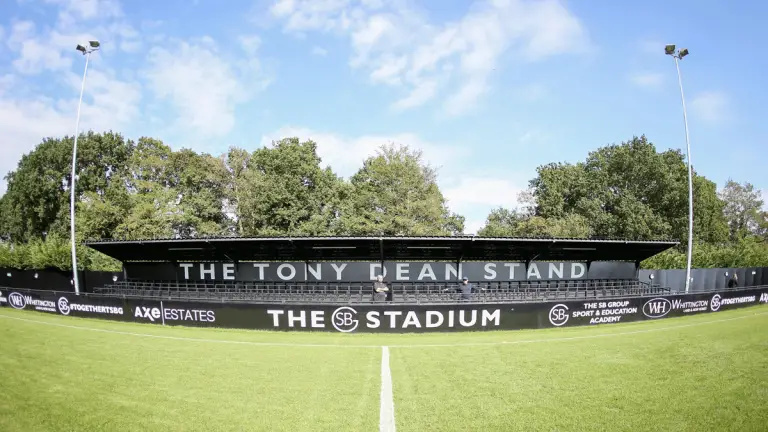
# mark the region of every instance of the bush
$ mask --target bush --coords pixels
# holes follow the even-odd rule
[[[19,244],[0,243],[0,268],[12,268],[21,270],[28,269],[37,269],[54,268],[62,270],[72,270],[72,265],[70,243],[68,239],[50,235],[46,240],[34,240],[27,243]],[[82,270],[105,271],[120,271],[123,265],[119,262],[80,243],[77,248],[78,256],[78,269]]]

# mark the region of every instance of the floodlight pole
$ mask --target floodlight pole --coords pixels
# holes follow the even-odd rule
[[[679,52],[670,54],[674,59],[678,77],[678,81],[680,90],[684,121],[687,152],[688,178],[688,199],[689,203],[688,222],[688,234],[687,255],[685,293],[689,292],[691,277],[692,254],[693,240],[693,191],[692,172],[691,155],[688,124],[687,119],[687,113],[683,89],[681,74],[679,66],[679,61],[682,57]],[[687,50],[682,54],[687,56]]]
[[[76,125],[72,156],[72,165],[70,191],[70,212],[71,244],[73,282],[75,294],[79,296],[79,281],[77,267],[75,228],[75,195],[77,146],[82,102],[87,73],[90,54],[98,48],[98,46],[90,49],[78,45],[78,50],[84,54],[86,58],[77,112]]]

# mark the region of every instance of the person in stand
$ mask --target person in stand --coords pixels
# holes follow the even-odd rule
[[[391,293],[388,286],[383,280],[383,275],[378,275],[376,280],[373,285],[373,291],[374,301],[391,301]]]
[[[738,287],[738,276],[735,272],[732,277],[729,281],[728,284],[728,288],[734,288]]]
[[[470,283],[467,277],[463,277],[460,285],[455,290],[460,293],[460,301],[469,301],[472,299],[472,295],[474,288],[474,284]],[[447,291],[451,289],[447,289],[443,291]]]

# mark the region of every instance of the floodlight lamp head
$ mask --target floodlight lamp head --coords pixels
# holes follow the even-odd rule
[[[79,44],[78,44],[76,48],[76,49],[84,54],[86,53],[86,48],[83,46]]]
[[[668,55],[674,55],[675,50],[676,46],[673,44],[669,44],[665,46],[665,54]]]
[[[689,54],[689,52],[687,48],[684,48],[678,52],[678,57],[681,59]]]
[[[100,42],[96,40],[91,40],[90,42],[89,40],[89,45],[93,48],[99,48],[100,46]]]

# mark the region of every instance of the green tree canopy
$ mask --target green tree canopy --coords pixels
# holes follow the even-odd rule
[[[229,165],[231,198],[230,203],[235,204],[236,221],[242,235],[283,235],[294,234],[319,235],[339,233],[338,220],[341,204],[346,198],[347,189],[340,178],[328,167],[321,168],[321,158],[317,154],[317,145],[312,141],[300,142],[299,138],[287,138],[273,143],[270,147],[260,148],[249,156],[237,149],[231,149],[228,157]]]
[[[591,235],[589,222],[582,216],[578,214],[569,214],[562,218],[545,218],[538,216],[533,216],[514,210],[499,208],[493,210],[489,215],[483,228],[477,234],[481,236],[492,237],[541,237],[564,238],[585,238]]]
[[[590,153],[585,161],[574,164],[556,163],[540,166],[537,170],[538,175],[530,183],[530,193],[534,201],[533,214],[548,219],[561,219],[571,215],[580,215],[588,221],[591,233],[596,236],[637,239],[668,238],[687,239],[688,192],[687,169],[683,155],[678,151],[657,152],[655,146],[642,136],[620,144],[603,147]],[[709,242],[724,241],[726,234],[726,223],[722,211],[724,203],[717,197],[715,184],[701,176],[694,175],[694,226],[696,239]]]
[[[450,211],[437,183],[437,171],[423,160],[421,152],[404,146],[384,145],[347,181],[322,164],[315,142],[286,138],[254,151],[233,147],[218,157],[184,148],[175,151],[161,141],[144,136],[133,143],[115,132],[96,133],[80,134],[76,183],[77,241],[95,238],[133,239],[225,235],[444,235],[463,233],[464,218]],[[492,210],[479,234],[485,236],[585,237],[591,236],[642,239],[670,237],[686,242],[688,213],[687,168],[682,153],[672,150],[660,152],[643,135],[621,144],[601,147],[578,163],[553,163],[541,166],[523,196],[526,207],[522,210],[500,208]],[[0,199],[0,266],[27,268],[69,268],[69,197],[72,137],[44,139],[32,152],[23,156],[16,169],[7,175],[8,190]],[[749,184],[729,181],[718,195],[715,184],[703,176],[694,175],[695,266],[765,264],[768,220],[759,191]],[[78,247],[79,268],[115,269],[120,266],[114,261],[86,247]],[[643,264],[661,268],[685,266],[683,247],[657,256]]]
[[[22,156],[17,168],[6,176],[8,187],[3,199],[3,211],[6,215],[3,219],[4,236],[14,241],[24,242],[36,238],[44,238],[48,233],[55,232],[64,233],[68,232],[69,216],[69,190],[71,183],[71,162],[73,143],[73,137],[66,137],[58,139],[47,138],[31,152]],[[88,132],[80,135],[78,145],[76,195],[78,202],[86,193],[101,196],[108,194],[116,173],[120,172],[133,151],[133,142],[124,139],[120,134],[111,132],[99,133]]]
[[[738,240],[750,235],[762,235],[762,226],[764,222],[763,202],[760,190],[754,188],[753,184],[747,183],[741,184],[729,179],[721,191],[719,195],[725,204],[723,212],[728,225],[730,239],[734,241]]]
[[[446,201],[437,184],[437,172],[424,162],[420,151],[410,149],[406,146],[385,145],[381,147],[377,155],[365,160],[361,169],[351,178],[352,194],[342,214],[345,232],[356,235],[443,235],[463,233],[464,218],[449,211]]]

